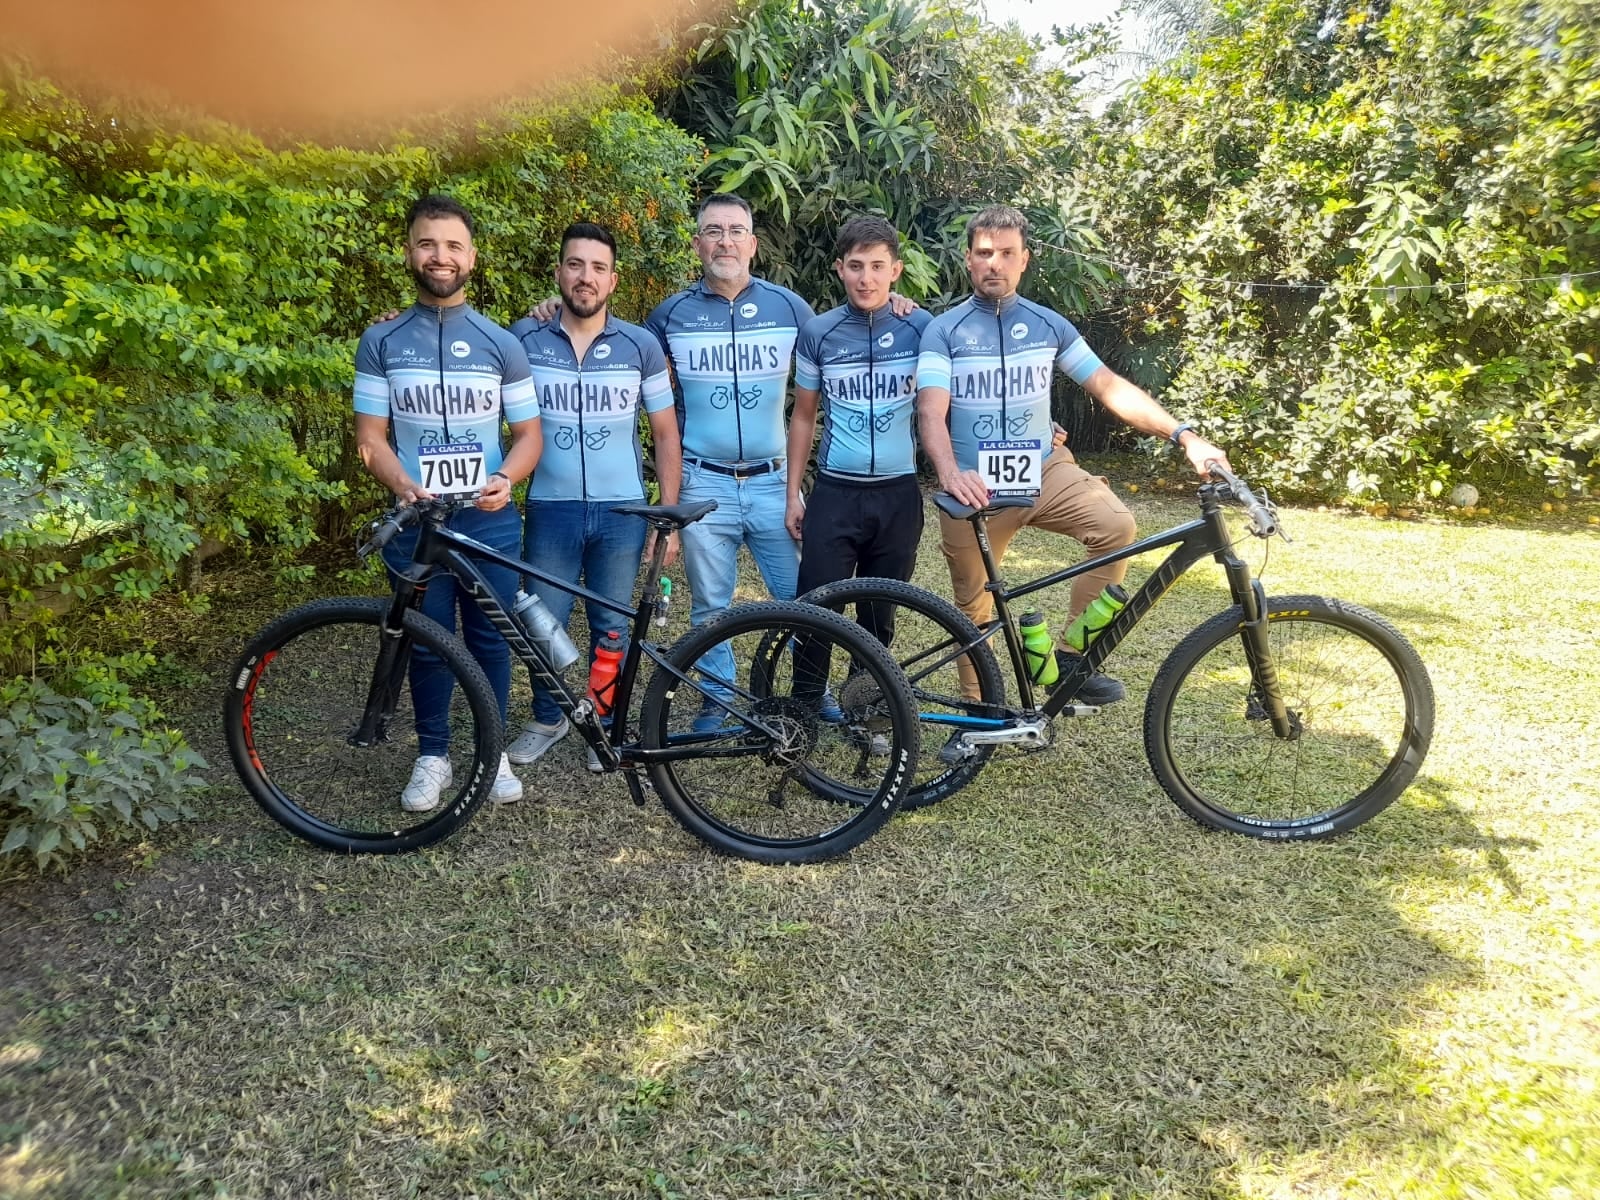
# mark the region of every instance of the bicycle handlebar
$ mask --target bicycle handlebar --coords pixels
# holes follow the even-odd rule
[[[442,516],[474,504],[474,498],[436,498],[395,505],[373,521],[373,533],[357,550],[358,557],[363,561],[386,545],[405,528],[416,523],[429,513],[436,513]]]
[[[1285,537],[1277,519],[1275,511],[1269,503],[1254,493],[1246,483],[1218,461],[1207,462],[1207,468],[1212,476],[1222,481],[1227,491],[1245,507],[1250,517],[1249,529],[1254,535],[1261,538],[1268,538],[1275,534]]]

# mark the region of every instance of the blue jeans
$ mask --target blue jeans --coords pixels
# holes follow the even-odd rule
[[[510,651],[505,641],[476,604],[470,601],[452,576],[439,573],[427,583],[420,610],[448,630],[455,633],[459,608],[462,638],[487,677],[496,699],[502,724],[506,718],[510,678]],[[449,745],[449,711],[454,680],[450,670],[436,654],[420,645],[414,645],[410,660],[409,675],[420,755],[447,756]],[[493,514],[470,508],[453,514],[447,522],[449,529],[473,538],[498,551],[515,556],[521,547],[522,519],[514,506],[509,505]],[[476,564],[502,603],[509,609],[519,581],[515,571],[479,560]],[[414,527],[401,532],[382,552],[391,574],[410,565],[418,534]]]
[[[680,503],[716,500],[719,508],[682,530],[683,561],[691,593],[691,623],[697,627],[725,610],[732,601],[737,580],[737,563],[740,544],[747,545],[772,598],[792,601],[796,593],[800,549],[785,527],[786,469],[780,469],[743,480],[709,470],[685,458]],[[735,678],[732,651],[722,644],[701,657],[699,668],[724,680]]]
[[[576,501],[528,500],[523,558],[558,578],[576,584],[580,582],[590,590],[631,608],[648,527],[640,517],[615,514],[609,510],[621,501]],[[592,662],[593,649],[610,631],[618,634],[625,649],[630,631],[628,618],[587,600],[584,604],[590,632],[588,661]],[[529,577],[528,586],[564,626],[568,621],[576,596]],[[547,725],[557,723],[563,716],[552,694],[534,679],[532,710],[534,720]]]

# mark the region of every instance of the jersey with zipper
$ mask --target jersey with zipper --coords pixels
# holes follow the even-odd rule
[[[1037,440],[1048,453],[1052,434],[1050,406],[1052,375],[1058,368],[1081,386],[1102,364],[1072,324],[1059,314],[1014,294],[996,303],[974,296],[933,319],[923,334],[917,369],[919,387],[941,387],[950,392],[949,426],[956,463],[961,470],[977,469],[979,443],[1000,440]]]
[[[815,313],[794,291],[754,278],[732,301],[709,289],[704,280],[662,302],[649,316],[645,326],[657,336],[672,366],[684,456],[724,463],[739,463],[783,458],[785,451],[785,392],[798,331]]]
[[[356,413],[389,419],[390,441],[411,479],[423,482],[420,448],[481,444],[486,475],[499,469],[503,461],[501,422],[516,423],[540,416],[526,354],[513,335],[466,304],[444,307],[415,304],[392,320],[373,325],[362,333],[357,347],[353,402]]]
[[[510,328],[526,352],[540,406],[544,451],[529,487],[529,498],[541,500],[634,501],[644,498],[638,416],[640,408],[652,413],[672,406],[673,398],[664,356],[654,336],[642,327],[609,317],[580,362],[558,316],[547,323],[524,318]]]
[[[916,369],[921,333],[933,318],[925,309],[915,309],[905,317],[896,317],[888,305],[867,313],[847,304],[812,319],[802,328],[796,347],[796,385],[818,391],[823,432],[817,455],[818,469],[836,475],[865,478],[886,478],[915,472],[914,416],[916,392]]]

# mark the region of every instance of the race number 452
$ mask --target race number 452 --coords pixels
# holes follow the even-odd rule
[[[979,443],[978,470],[990,492],[1006,495],[1037,495],[1041,490],[1043,459],[1043,443],[1038,440],[1008,440],[1004,441],[983,441]]]
[[[481,443],[465,443],[445,446],[419,448],[419,463],[421,470],[423,488],[437,494],[466,493],[476,494],[485,484],[485,462],[484,449]]]

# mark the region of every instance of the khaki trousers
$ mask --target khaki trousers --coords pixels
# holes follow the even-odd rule
[[[1136,537],[1134,518],[1110,489],[1107,479],[1084,472],[1065,446],[1055,450],[1045,464],[1040,495],[1032,507],[1005,509],[987,519],[987,533],[997,567],[1003,562],[1007,547],[1020,529],[1029,526],[1067,535],[1081,542],[1091,558],[1130,545]],[[993,614],[992,596],[986,589],[987,578],[970,521],[952,519],[940,511],[941,546],[950,574],[956,606],[981,627]],[[1126,573],[1126,562],[1117,562],[1078,577],[1072,584],[1068,621],[1083,611],[1109,583],[1121,583]],[[964,695],[970,699],[980,698],[975,675],[964,658],[959,663]]]

